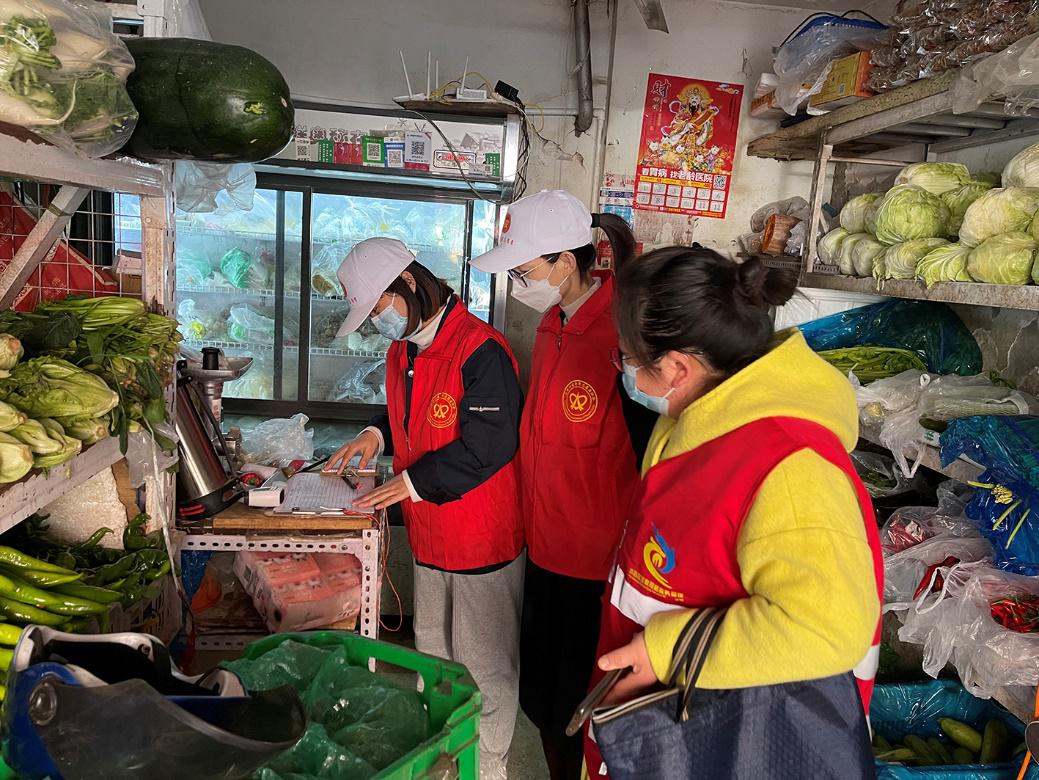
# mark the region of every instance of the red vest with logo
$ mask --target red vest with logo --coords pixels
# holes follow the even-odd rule
[[[847,474],[858,494],[866,535],[873,557],[875,585],[879,599],[883,601],[883,561],[872,502],[839,438],[820,425],[800,419],[776,417],[755,421],[693,450],[658,463],[647,472],[638,489],[604,601],[598,656],[629,643],[655,613],[682,607],[726,606],[748,596],[743,586],[737,556],[737,540],[762,482],[779,463],[800,450],[811,450]],[[854,671],[867,716],[879,654],[880,626],[878,621],[872,649]],[[593,740],[585,738],[586,758],[590,777],[600,777],[602,762]],[[593,686],[603,675],[595,668]]]
[[[462,367],[471,354],[489,339],[496,341],[517,364],[501,334],[471,314],[460,301],[455,300],[432,344],[415,357],[408,431],[403,427],[406,410],[405,374],[408,369],[407,341],[394,341],[387,354],[387,400],[394,453],[394,470],[398,474],[425,454],[441,448],[461,437],[458,411],[464,395]],[[452,572],[480,568],[514,560],[523,549],[523,526],[519,506],[518,466],[516,457],[487,480],[454,502],[438,505],[425,501],[416,503],[405,498],[402,507],[411,549],[418,561]]]
[[[618,341],[612,314],[614,283],[612,274],[603,274],[600,287],[562,327],[558,305],[547,312],[538,329],[534,347],[529,392],[521,424],[521,468],[528,554],[535,564],[554,573],[585,579],[605,580],[612,565],[627,509],[639,477],[618,390],[618,373],[609,358]]]

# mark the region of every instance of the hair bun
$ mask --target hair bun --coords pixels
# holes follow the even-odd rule
[[[780,306],[788,302],[796,291],[798,276],[793,272],[771,267],[756,257],[750,257],[740,264],[737,269],[737,282],[740,293],[753,305],[761,307]]]

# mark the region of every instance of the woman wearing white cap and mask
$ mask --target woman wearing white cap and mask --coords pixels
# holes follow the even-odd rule
[[[401,241],[376,237],[355,245],[337,271],[350,310],[339,334],[353,332],[369,315],[378,331],[393,341],[387,356],[387,412],[331,458],[326,470],[340,472],[358,454],[362,466],[391,447],[396,476],[357,502],[357,506],[384,508],[401,501],[411,549],[415,557],[415,632],[417,650],[465,664],[480,688],[484,702],[480,727],[481,777],[503,777],[518,708],[518,639],[524,565],[516,454],[522,397],[513,356],[502,335],[470,313],[448,286],[417,261]]]
[[[582,740],[565,736],[566,723],[587,691],[598,639],[602,594],[624,523],[626,507],[638,479],[637,463],[657,417],[624,394],[610,356],[619,342],[612,316],[613,274],[592,272],[596,257],[592,229],[599,226],[609,237],[616,265],[630,261],[635,242],[624,220],[610,214],[593,215],[576,197],[566,191],[545,191],[523,198],[509,206],[498,246],[472,263],[485,272],[510,272],[513,298],[544,314],[535,341],[528,394],[521,423],[520,464],[528,555],[522,626],[520,699],[523,709],[539,729],[552,780],[580,777]]]

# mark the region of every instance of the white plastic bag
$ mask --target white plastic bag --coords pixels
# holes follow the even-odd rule
[[[231,164],[200,162],[181,160],[174,163],[174,188],[177,207],[180,211],[195,213],[212,213],[219,209],[229,210],[252,211],[257,177],[253,165],[244,163]]]
[[[134,66],[133,60],[121,39],[112,32],[110,18],[86,4],[64,0],[6,0],[0,9],[0,122],[25,128],[61,148],[90,157],[101,157],[117,150],[129,139],[137,120],[137,113],[126,90],[125,83]]]
[[[1008,114],[1025,115],[1028,109],[1039,107],[1039,44],[1039,32],[1022,38],[1002,51],[991,55],[967,68],[963,69],[952,87],[953,110],[955,114],[969,113],[994,96],[1003,97]]]
[[[912,488],[911,482],[907,479],[896,469],[893,459],[887,456],[868,452],[852,451],[851,456],[852,462],[872,498],[888,497],[907,492]]]
[[[305,428],[309,418],[301,412],[288,419],[269,419],[248,430],[243,430],[242,452],[245,462],[286,468],[295,460],[309,461],[313,459],[314,451],[314,432]]]
[[[328,397],[329,401],[374,404],[386,404],[385,385],[385,362],[382,358],[358,362],[338,380]]]
[[[753,232],[759,233],[763,231],[768,218],[775,215],[791,216],[803,221],[808,221],[811,217],[811,211],[809,203],[802,196],[795,196],[784,200],[769,203],[755,211],[750,218],[750,227]]]
[[[239,304],[231,307],[228,323],[228,335],[231,340],[242,343],[265,344],[273,344],[275,336],[275,321],[257,311],[247,304]]]

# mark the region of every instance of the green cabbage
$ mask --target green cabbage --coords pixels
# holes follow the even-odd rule
[[[34,465],[32,452],[28,446],[6,433],[0,433],[0,483],[9,483],[19,480],[29,472]]]
[[[887,249],[885,245],[868,235],[855,244],[852,251],[852,262],[855,275],[861,277],[868,277],[872,275],[876,257]]]
[[[837,263],[841,274],[848,275],[854,275],[854,267],[852,253],[856,245],[861,241],[870,237],[865,233],[858,233],[847,236],[842,243],[840,253],[837,259]]]
[[[1009,285],[1023,285],[1029,282],[1032,271],[1036,251],[1039,246],[1030,234],[1020,231],[1016,231],[988,238],[972,251],[968,260],[967,269],[972,278],[979,282]]]
[[[1035,144],[1021,151],[1006,164],[1002,173],[1002,186],[1007,187],[1039,187],[1039,144]]]
[[[866,221],[866,213],[869,206],[883,197],[883,193],[867,193],[853,198],[841,209],[839,217],[840,226],[850,233],[858,233],[867,232]]]
[[[1039,209],[1039,189],[1030,189],[1015,187],[1008,187],[989,190],[972,203],[965,212],[959,232],[960,243],[972,247],[976,247],[989,238],[1006,233],[1028,230],[1033,217]]]
[[[945,192],[940,197],[949,209],[950,215],[948,226],[948,235],[953,236],[958,235],[966,211],[970,205],[994,186],[984,182],[974,181],[963,185],[956,189]]]
[[[958,188],[970,180],[971,176],[967,167],[958,163],[932,162],[921,162],[909,165],[900,172],[895,181],[895,185],[910,184],[920,187],[935,195],[940,195],[945,192]]]
[[[1002,182],[1001,174],[997,172],[986,171],[973,174],[970,183],[987,184],[992,188],[999,187],[1001,186]]]
[[[925,282],[928,288],[939,282],[969,282],[973,281],[966,269],[968,258],[972,250],[958,243],[954,243],[941,246],[930,252],[919,261],[916,272],[917,278]]]
[[[876,238],[886,245],[893,245],[917,239],[934,238],[946,235],[949,216],[949,210],[939,197],[915,185],[906,184],[893,187],[881,201],[876,213]]]
[[[12,335],[3,332],[0,336],[0,370],[9,370],[14,367],[24,354],[24,350],[21,341]]]
[[[876,215],[884,198],[881,198],[868,205],[865,210],[864,223],[866,232],[876,237]]]
[[[829,265],[836,264],[842,243],[850,233],[841,226],[825,234],[819,241],[817,248],[818,259],[823,263]]]
[[[940,238],[924,238],[905,242],[888,248],[884,253],[878,279],[911,279],[916,276],[917,266],[921,259],[938,247],[948,244],[947,240]]]
[[[119,404],[119,396],[99,377],[63,360],[47,357],[41,357],[16,365],[8,379],[0,380],[0,397],[23,412],[35,418],[54,416],[67,417],[79,416],[98,417],[107,413]]]

